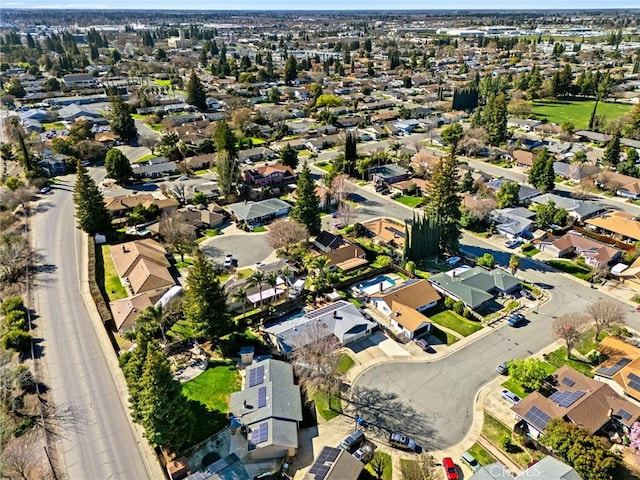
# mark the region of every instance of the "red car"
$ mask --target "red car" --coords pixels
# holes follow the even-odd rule
[[[442,464],[445,470],[447,480],[458,480],[459,478],[455,464],[450,456],[442,459]]]

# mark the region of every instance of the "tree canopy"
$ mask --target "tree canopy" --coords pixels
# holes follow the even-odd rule
[[[195,71],[193,70],[187,83],[186,88],[186,103],[192,105],[201,110],[205,110],[207,107],[206,97],[206,93],[203,85]]]
[[[315,183],[312,178],[310,170],[305,161],[301,174],[298,179],[296,191],[297,200],[295,205],[291,211],[291,217],[307,227],[310,235],[318,235],[321,229],[320,208],[320,201],[315,192]]]
[[[111,219],[105,204],[103,195],[98,188],[95,182],[89,175],[85,167],[78,160],[77,167],[77,176],[74,188],[73,196],[73,200],[75,204],[77,224],[80,229],[88,233],[93,234],[100,232],[105,233],[111,229]]]
[[[138,136],[138,134],[134,119],[131,114],[131,106],[125,103],[120,95],[113,95],[110,100],[111,110],[111,129],[115,134],[119,136],[122,141],[129,142],[136,140]]]
[[[119,150],[114,147],[107,152],[105,159],[105,167],[108,177],[115,179],[117,183],[123,184],[133,176],[133,170],[127,157]]]

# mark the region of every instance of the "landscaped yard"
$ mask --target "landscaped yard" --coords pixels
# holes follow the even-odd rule
[[[429,318],[435,323],[448,328],[465,337],[474,333],[482,329],[482,325],[478,322],[471,321],[450,310],[442,310],[434,314],[429,314]]]
[[[521,247],[521,253],[526,256],[528,257],[532,257],[541,251],[537,249],[537,248],[530,244],[526,244]]]
[[[157,156],[150,153],[149,153],[135,160],[135,163],[143,163],[151,160],[155,158],[157,158]]]
[[[554,366],[554,367],[559,368],[565,364],[584,374],[589,377],[593,377],[592,366],[584,362],[579,361],[573,359],[567,360],[566,355],[566,349],[567,348],[563,347],[550,353],[545,356],[545,360]]]
[[[392,462],[390,455],[380,450],[376,450],[375,456],[381,456],[386,459],[385,463],[385,467],[383,471],[382,480],[392,480],[393,475]],[[375,475],[375,473],[371,466],[368,463],[365,467],[366,470],[373,475]]]
[[[502,383],[502,386],[522,398],[526,397],[530,392],[525,391],[524,387],[519,383],[510,377],[508,380]],[[557,367],[548,362],[542,362],[542,365],[548,375],[555,371]]]
[[[545,100],[533,102],[533,112],[538,118],[545,119],[550,123],[555,123],[560,125],[566,121],[571,121],[577,129],[584,129],[588,128],[595,101],[591,100]],[[631,105],[627,104],[611,103],[600,102],[598,105],[597,114],[606,117],[609,121],[623,116],[631,109]]]
[[[110,245],[102,245],[102,253],[104,268],[104,285],[105,291],[110,301],[113,301],[125,298],[128,296],[127,292],[118,275],[112,260],[110,253]]]
[[[512,432],[509,428],[494,417],[487,413],[484,413],[484,422],[482,430],[483,435],[503,451],[506,451],[502,446],[502,439],[505,437],[512,438],[512,444],[511,451],[505,452],[509,457],[522,467],[526,467],[526,465],[534,459],[542,458],[543,456],[540,452],[532,451],[530,452],[522,447],[517,439],[517,436],[512,435]]]
[[[587,280],[590,278],[592,273],[590,269],[582,266],[570,261],[566,260],[549,260],[547,263],[551,266],[566,273],[568,273],[574,276],[583,280]]]
[[[395,200],[402,204],[412,208],[415,208],[419,206],[423,203],[424,199],[423,197],[405,196],[401,196],[396,198],[395,199]]]
[[[475,442],[468,450],[474,457],[480,465],[488,465],[496,461],[494,457],[489,454],[482,446]]]
[[[331,420],[341,414],[342,412],[341,398],[339,394],[335,394],[330,396],[326,393],[321,391],[316,391],[313,396],[313,399],[315,403],[316,410],[325,421]]]
[[[315,166],[322,169],[326,171],[331,171],[333,167],[332,166],[332,165],[327,162],[323,161],[313,164]]]
[[[58,122],[45,122],[41,124],[45,131],[58,130],[63,130],[67,129],[66,125],[64,123]]]
[[[339,373],[343,374],[347,372],[348,370],[352,368],[355,363],[351,356],[345,353],[342,353],[339,355],[337,369]]]
[[[230,394],[240,390],[241,386],[241,377],[234,363],[228,362],[211,362],[209,368],[197,377],[187,382],[182,385],[182,390],[185,396],[190,399],[195,400],[203,404],[211,411],[215,410],[224,413],[228,412],[228,405]]]
[[[460,340],[456,336],[448,332],[445,332],[435,327],[431,330],[431,334],[443,343],[449,346],[455,343]]]
[[[254,233],[258,233],[267,231],[267,228],[264,226],[256,226],[258,227],[253,227],[255,228],[251,231]]]

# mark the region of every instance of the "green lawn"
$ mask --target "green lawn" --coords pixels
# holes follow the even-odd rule
[[[456,336],[448,332],[444,332],[436,327],[432,329],[431,334],[439,340],[449,346],[455,343],[460,340]]]
[[[315,166],[329,172],[330,171],[333,169],[332,165],[327,162],[322,161],[314,164],[314,166]]]
[[[348,370],[352,368],[355,362],[347,353],[342,353],[339,355],[337,369],[339,373],[343,374],[347,372]]]
[[[127,292],[118,275],[112,260],[110,253],[110,245],[102,245],[102,252],[105,276],[104,283],[104,287],[110,301],[126,298],[128,296]]]
[[[182,390],[185,396],[190,399],[195,400],[205,405],[209,411],[215,410],[225,413],[228,411],[228,403],[230,394],[240,390],[241,386],[241,380],[240,375],[235,365],[230,362],[212,362],[207,370],[194,379],[187,382],[182,385]]]
[[[46,131],[55,130],[63,130],[67,129],[66,125],[60,122],[46,122],[41,124]]]
[[[423,203],[424,199],[423,197],[405,196],[401,196],[395,199],[395,200],[402,204],[412,208],[415,208],[419,206]]]
[[[171,86],[171,80],[169,79],[156,79],[152,80],[152,82],[158,85],[167,87]]]
[[[342,413],[341,399],[339,394],[335,394],[330,397],[324,392],[318,391],[314,393],[313,398],[315,405],[317,411],[324,420],[328,421],[336,417]]]
[[[577,129],[584,129],[588,128],[590,118],[595,102],[594,100],[545,100],[533,102],[533,113],[541,119],[545,119],[550,123],[561,124],[566,121],[571,121]],[[600,102],[598,105],[597,114],[605,117],[610,121],[619,118],[627,113],[631,109],[631,105],[627,104],[609,103]]]
[[[146,162],[155,158],[157,158],[157,156],[150,153],[149,153],[135,160],[135,163],[142,163]]]
[[[532,257],[541,251],[537,249],[537,248],[530,244],[526,244],[521,247],[521,253],[525,256],[530,257]]]
[[[584,362],[573,359],[567,360],[566,355],[566,349],[567,348],[563,347],[546,355],[545,356],[545,360],[554,366],[554,367],[559,368],[564,365],[568,365],[578,371],[589,377],[593,377],[592,368],[590,365]]]
[[[521,398],[526,397],[530,392],[525,391],[524,387],[519,383],[510,377],[508,380],[502,383],[503,387],[511,391],[517,395]],[[542,362],[542,365],[548,375],[552,373],[558,368],[552,364],[548,362]]]
[[[586,332],[582,338],[577,345],[575,349],[583,355],[587,355],[593,350],[597,347],[598,342],[594,340],[595,330],[591,329]],[[605,337],[599,336],[601,338]]]
[[[392,480],[393,476],[392,460],[390,455],[380,450],[376,450],[375,456],[380,456],[385,458],[385,467],[383,471],[382,480]],[[375,476],[375,472],[369,464],[364,467],[369,473]]]
[[[468,450],[474,457],[480,465],[488,465],[496,461],[494,457],[489,454],[484,448],[477,443],[474,443]]]
[[[509,457],[522,467],[525,467],[532,459],[529,453],[530,453],[536,458],[541,458],[542,456],[541,452],[529,451],[522,448],[516,436],[512,435],[512,431],[508,427],[491,415],[485,412],[484,415],[484,422],[482,432],[491,442],[502,450],[501,443],[501,439],[504,437],[511,437],[515,448],[510,452],[505,452]]]
[[[253,229],[253,233],[257,233],[264,232],[268,229],[264,226],[258,226]]]
[[[589,268],[581,266],[577,264],[567,260],[549,260],[547,263],[551,266],[566,273],[568,273],[574,276],[583,280],[588,280],[591,276],[592,272]]]
[[[477,322],[471,321],[449,310],[443,310],[428,317],[435,323],[448,328],[465,337],[474,333],[482,329],[482,325]]]
[[[206,229],[204,232],[204,234],[208,237],[213,237],[221,234],[221,232],[217,229]]]

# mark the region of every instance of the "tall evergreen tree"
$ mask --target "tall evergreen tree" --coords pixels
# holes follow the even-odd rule
[[[214,133],[214,140],[217,152],[226,151],[231,157],[236,158],[237,148],[236,144],[237,140],[234,134],[225,120],[221,120],[216,123]]]
[[[100,232],[105,233],[111,229],[111,219],[105,204],[103,195],[98,188],[95,182],[89,175],[79,159],[77,165],[77,176],[73,194],[73,198],[76,208],[76,212],[77,224],[80,229],[90,234]]]
[[[133,170],[127,157],[118,149],[112,148],[107,153],[105,159],[105,167],[108,177],[115,179],[117,183],[123,184],[133,176]]]
[[[136,140],[138,135],[134,120],[131,114],[131,106],[125,103],[120,95],[113,95],[110,100],[111,110],[111,129],[115,134],[119,136],[122,141],[129,142]]]
[[[192,70],[189,80],[186,86],[186,102],[191,105],[192,105],[201,110],[205,110],[207,107],[206,97],[206,93],[203,85],[196,73],[195,70]]]
[[[439,242],[440,250],[448,252],[454,252],[458,250],[460,233],[461,200],[458,194],[458,162],[455,154],[440,158],[440,162],[435,167],[432,175],[428,198],[424,209],[427,215],[434,218],[439,225],[440,238]]]
[[[231,332],[232,325],[228,311],[226,300],[226,295],[217,277],[214,267],[202,252],[198,251],[194,259],[193,265],[187,277],[183,305],[184,317],[198,336],[203,337],[207,336],[215,340]]]
[[[307,227],[308,230],[311,235],[317,235],[321,232],[320,201],[315,192],[316,187],[311,175],[310,169],[305,162],[301,173],[298,178],[296,192],[297,200],[296,204],[291,211],[291,217]]]
[[[287,60],[285,64],[284,73],[284,80],[287,85],[291,85],[295,81],[297,77],[297,63],[295,58],[292,54]]]
[[[288,166],[295,170],[298,164],[298,152],[292,147],[287,143],[280,151],[280,161],[283,165]]]
[[[484,108],[488,110],[487,118],[485,125],[489,140],[489,143],[494,146],[497,146],[506,141],[507,131],[507,103],[504,93],[500,93],[495,96],[491,95],[490,100]]]
[[[216,169],[218,176],[218,186],[221,194],[226,195],[232,193],[234,184],[236,184],[240,177],[240,172],[238,164],[235,158],[229,154],[227,150],[219,150],[217,154]]]
[[[533,162],[528,174],[528,180],[530,184],[539,189],[546,191],[551,191],[554,189],[555,181],[555,174],[553,165],[554,161],[554,157],[550,155],[547,149],[543,148],[538,153]]]
[[[603,157],[603,161],[609,165],[615,168],[619,165],[621,149],[620,144],[620,136],[619,132],[616,132],[608,143],[604,151]]]

